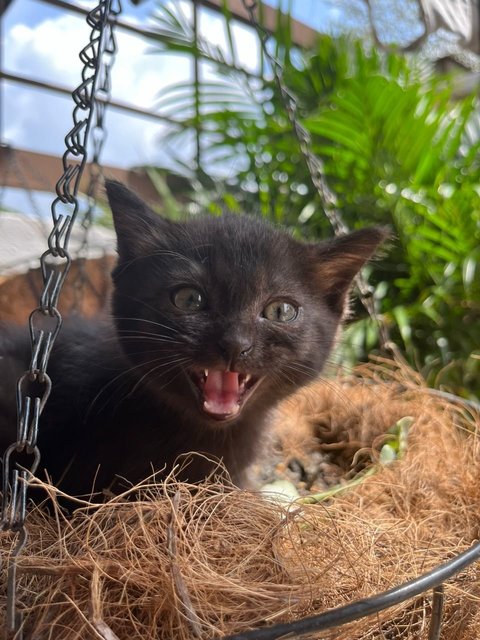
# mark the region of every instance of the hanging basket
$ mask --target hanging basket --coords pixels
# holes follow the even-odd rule
[[[171,479],[160,485],[144,486],[134,500],[122,495],[100,506],[82,505],[71,520],[59,511],[51,517],[38,508],[29,515],[29,546],[18,561],[26,638],[68,640],[141,638],[145,640],[214,638],[276,623],[295,620],[364,598],[416,577],[468,548],[478,538],[480,515],[478,415],[470,415],[456,405],[432,397],[414,376],[385,362],[364,368],[353,378],[341,378],[327,385],[316,383],[281,406],[276,427],[279,438],[294,421],[296,440],[283,447],[285,462],[293,454],[306,456],[319,428],[328,429],[344,445],[346,430],[354,441],[377,446],[386,430],[406,414],[413,417],[405,456],[387,466],[375,464],[375,473],[326,503],[308,504],[300,500],[286,507],[258,495],[211,483],[194,488]],[[427,640],[432,598],[428,592],[374,615],[315,637],[355,640],[394,638]],[[472,565],[446,584],[446,604],[442,640],[476,640],[480,623],[478,566]],[[12,534],[2,533],[2,555],[8,556]]]

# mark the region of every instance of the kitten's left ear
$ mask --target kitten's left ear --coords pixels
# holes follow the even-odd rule
[[[345,308],[347,294],[352,281],[363,265],[373,254],[378,245],[390,235],[388,230],[383,227],[369,227],[344,235],[339,236],[332,240],[320,244],[313,247],[316,256],[315,263],[316,281],[320,286],[331,309],[341,315]]]
[[[105,180],[105,187],[112,213],[117,239],[117,247],[120,260],[127,260],[148,255],[158,247],[158,241],[167,233],[171,223],[167,220],[162,218],[151,210],[138,196],[121,183],[114,180]]]

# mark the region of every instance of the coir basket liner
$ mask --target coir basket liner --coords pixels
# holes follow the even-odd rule
[[[25,638],[65,640],[115,639],[172,640],[207,639],[317,613],[387,589],[415,577],[468,548],[480,535],[480,485],[479,416],[432,396],[414,374],[385,361],[360,369],[355,376],[315,384],[283,405],[276,417],[276,432],[288,456],[290,448],[303,457],[328,439],[337,462],[345,452],[379,443],[382,434],[406,414],[413,417],[405,456],[386,466],[376,465],[376,472],[327,503],[282,506],[265,500],[261,495],[209,482],[197,488],[176,482],[173,476],[160,485],[147,484],[132,496],[119,496],[100,506],[81,505],[72,517],[66,518],[59,509],[48,516],[38,507],[28,515],[29,540],[25,551],[18,561],[19,605],[25,612]],[[430,592],[372,617],[311,637],[344,639],[427,639],[431,597]],[[446,584],[446,604],[442,640],[478,640],[480,625],[480,571],[475,564]],[[0,615],[6,612],[7,561],[15,538],[9,532],[1,536],[2,568]]]

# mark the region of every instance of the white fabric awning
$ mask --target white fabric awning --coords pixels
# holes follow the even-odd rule
[[[47,250],[47,230],[39,221],[18,213],[1,213],[0,215],[0,276],[7,276],[24,273],[33,268],[38,268],[40,256]],[[88,242],[81,255],[87,258],[99,258],[106,255],[114,255],[116,250],[116,237],[114,231],[97,225],[92,225],[88,233]],[[69,244],[70,255],[75,259],[83,245],[85,230],[79,225],[73,228]]]

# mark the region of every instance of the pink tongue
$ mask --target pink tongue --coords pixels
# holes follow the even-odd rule
[[[204,408],[209,414],[220,416],[237,414],[239,410],[239,374],[236,372],[229,372],[217,370],[209,370],[204,387]]]

